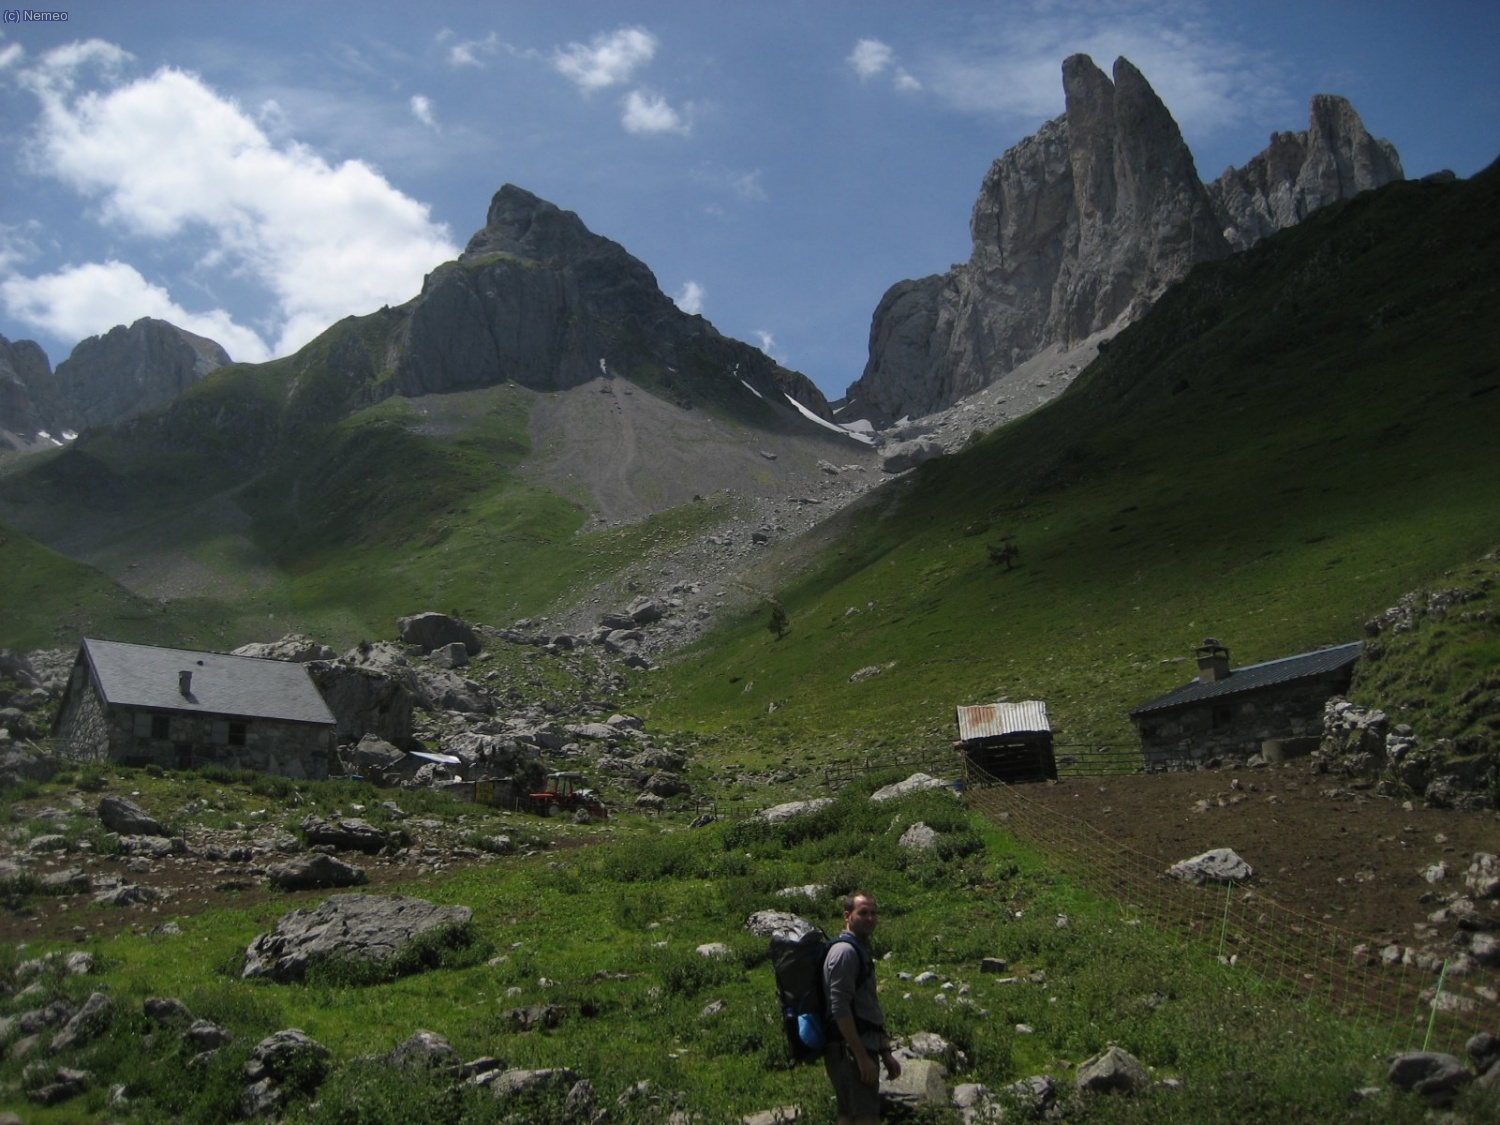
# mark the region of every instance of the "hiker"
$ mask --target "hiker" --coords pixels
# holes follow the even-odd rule
[[[877,922],[877,903],[871,895],[859,891],[844,899],[844,932],[828,946],[823,965],[823,982],[831,1028],[837,1028],[837,1036],[831,1032],[824,1056],[825,1066],[836,1096],[839,1125],[878,1125],[880,1116],[878,1056],[893,1081],[902,1071],[884,1031],[884,1019],[877,997],[873,958],[869,943]],[[855,940],[839,940],[848,935]]]

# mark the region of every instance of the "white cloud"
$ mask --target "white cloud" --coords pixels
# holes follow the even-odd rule
[[[638,27],[627,27],[608,34],[595,35],[587,45],[575,42],[554,51],[553,64],[556,70],[586,92],[628,82],[635,71],[650,62],[658,46],[658,40],[650,32]]]
[[[704,287],[698,282],[694,280],[687,280],[673,299],[675,303],[683,312],[694,315],[701,314],[705,292]]]
[[[427,96],[418,94],[411,97],[410,102],[410,109],[413,115],[420,123],[429,128],[436,130],[437,126],[433,113],[432,102]]]
[[[692,127],[684,115],[669,105],[664,98],[648,91],[634,90],[629,93],[622,102],[624,109],[621,122],[626,131],[634,134],[689,133]]]
[[[1144,74],[1187,135],[1203,134],[1263,115],[1269,108],[1289,104],[1276,59],[1248,50],[1216,31],[1207,16],[1214,8],[1188,0],[1164,4],[1154,0],[1122,1],[1108,5],[1036,3],[1030,20],[995,19],[990,26],[977,26],[964,45],[923,58],[927,87],[959,111],[1011,117],[1023,124],[1042,121],[1064,111],[1060,61],[1074,53],[1086,53],[1108,74],[1116,57],[1125,56]]]
[[[128,55],[96,41],[51,51],[25,78],[42,105],[30,147],[33,168],[98,202],[102,223],[164,248],[198,239],[208,246],[199,266],[258,281],[274,300],[278,333],[274,354],[293,351],[338,318],[406,300],[418,290],[425,272],[458,253],[445,227],[432,221],[426,206],[402,194],[367,164],[352,160],[333,166],[310,148],[294,141],[274,145],[250,115],[192,75],[169,67],[126,84],[73,93],[85,63],[119,66]],[[60,306],[53,312],[28,301],[29,317],[38,323],[66,320],[67,282],[81,283],[85,276],[62,271],[59,284],[45,290]],[[133,289],[144,300],[156,300],[144,282]],[[131,292],[115,271],[116,295]],[[121,311],[117,323],[146,313]]]
[[[264,341],[253,331],[235,323],[230,314],[219,308],[206,313],[193,313],[176,304],[165,289],[146,280],[133,266],[114,260],[64,268],[56,273],[32,278],[13,275],[0,282],[0,295],[12,315],[64,339],[76,340],[107,332],[110,328],[148,316],[163,319],[189,331],[214,339],[237,361],[260,362],[272,356]]]
[[[896,88],[903,92],[915,92],[923,89],[922,83],[903,68],[897,68],[893,78],[893,82]]]
[[[785,357],[779,354],[776,349],[776,343],[772,334],[764,329],[753,329],[750,334],[757,340],[759,349],[770,358],[780,364],[785,364]]]
[[[876,39],[860,39],[846,60],[863,81],[878,76],[893,64],[894,54],[890,46]]]
[[[467,67],[484,68],[486,58],[492,57],[499,51],[501,44],[497,34],[492,32],[482,39],[460,41],[452,44],[448,50],[448,64],[453,67]],[[436,37],[439,44],[453,39],[453,33],[445,29]]]
[[[20,62],[25,53],[24,48],[18,43],[12,43],[0,48],[0,71],[6,70]]]
[[[763,202],[769,199],[769,195],[763,184],[763,173],[761,169],[745,171],[733,169],[719,165],[706,163],[692,169],[690,175],[693,181],[717,192],[730,194],[743,202]]]

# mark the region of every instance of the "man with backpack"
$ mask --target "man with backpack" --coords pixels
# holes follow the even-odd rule
[[[836,1096],[839,1125],[878,1125],[880,1117],[878,1057],[893,1081],[902,1071],[884,1031],[884,1018],[878,1001],[870,941],[878,919],[877,903],[871,895],[859,891],[844,900],[844,932],[828,944],[823,963],[823,983],[830,1028],[824,1062]]]

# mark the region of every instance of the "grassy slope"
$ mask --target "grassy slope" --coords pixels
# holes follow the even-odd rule
[[[92,935],[83,946],[97,961],[93,976],[44,978],[43,985],[81,999],[103,990],[115,1005],[108,1029],[86,1048],[53,1058],[99,1076],[84,1095],[47,1110],[31,1107],[22,1094],[51,1077],[29,1057],[0,1058],[0,1105],[38,1123],[85,1120],[229,1122],[239,1119],[240,1070],[254,1043],[277,1029],[296,1026],[330,1049],[332,1069],[317,1098],[293,1092],[288,1121],[346,1125],[443,1125],[491,1121],[564,1122],[565,1083],[541,1103],[517,1112],[483,1089],[454,1090],[442,1077],[392,1069],[379,1058],[421,1027],[446,1037],[464,1060],[495,1055],[514,1068],[573,1067],[620,1123],[662,1121],[660,1106],[619,1098],[641,1079],[704,1122],[730,1122],[777,1105],[803,1104],[808,1122],[832,1125],[826,1082],[819,1066],[789,1067],[776,1017],[767,943],[744,932],[749,912],[790,906],[831,931],[838,921],[835,896],[858,887],[875,893],[883,909],[875,938],[883,1003],[893,1033],[938,1032],[968,1060],[950,1078],[999,1088],[1027,1075],[1050,1073],[1066,1088],[1069,1066],[1117,1043],[1180,1088],[1157,1086],[1133,1098],[1099,1098],[1068,1113],[1076,1121],[1421,1121],[1427,1108],[1415,1097],[1350,1098],[1353,1090],[1383,1084],[1386,1051],[1410,1045],[1402,1032],[1335,1020],[1214,960],[1210,942],[1194,945],[1135,922],[1129,909],[1091,898],[941,791],[875,805],[866,796],[886,776],[847,788],[829,809],[773,826],[746,821],[687,831],[684,816],[649,820],[627,816],[605,828],[545,827],[591,845],[485,862],[404,885],[404,892],[473,909],[472,943],[442,957],[440,968],[380,983],[321,973],[303,985],[275,985],[238,979],[245,946],[291,909],[321,901],[322,893],[277,896],[199,913],[186,898],[161,905],[151,922],[103,936],[89,924],[104,907],[75,901],[69,915]],[[269,804],[262,781],[105,770],[91,788],[128,789],[152,814],[173,819],[186,804],[220,830]],[[293,833],[302,816],[362,801],[381,822],[380,792],[341,782],[296,785],[296,802],[272,798],[268,822]],[[233,1033],[231,1043],[205,1059],[176,1029],[155,1028],[142,1014],[145,999],[172,996]],[[543,824],[412,792],[399,800],[413,816],[450,818],[461,808],[474,836],[541,832]],[[63,825],[19,815],[8,802],[3,819],[16,834],[88,830],[88,816]],[[934,853],[911,853],[896,842],[918,820],[943,834]],[[541,1004],[555,1008],[556,1027],[521,1032],[510,1013]],[[0,974],[57,947],[54,942],[0,950]],[[67,804],[62,780],[24,795],[28,806]],[[790,905],[778,890],[816,882],[828,889],[819,899]],[[39,1002],[27,994],[0,999],[0,1015],[13,1015]],[[1006,958],[1008,979],[977,971],[984,956]],[[31,895],[20,909],[55,912],[47,897]],[[111,1084],[125,1084],[128,1102],[107,1105]],[[728,946],[723,958],[696,953],[708,941]]]
[[[420,414],[403,398],[379,399],[388,370],[376,370],[358,357],[391,354],[390,317],[376,315],[343,320],[293,358],[217,372],[158,415],[87,436],[74,447],[18,468],[4,483],[5,503],[41,539],[104,523],[115,543],[149,538],[153,547],[188,557],[212,578],[204,592],[172,602],[164,621],[138,622],[132,614],[79,618],[113,637],[227,647],[300,629],[339,645],[390,634],[395,617],[428,609],[458,611],[475,620],[505,622],[567,600],[637,558],[648,544],[687,533],[719,514],[717,505],[696,505],[656,516],[632,528],[578,536],[587,514],[580,503],[527,483],[516,469],[531,452],[526,430],[536,393],[511,384],[427,399]],[[77,568],[39,569],[31,588],[0,588],[0,644],[29,646],[64,620],[60,639],[72,640],[85,626],[68,624],[56,609],[75,597]],[[763,426],[779,424],[765,402],[695,356],[679,373],[641,367],[641,379],[718,416]],[[213,515],[219,495],[250,519],[250,531]]]
[[[1434,575],[1495,545],[1500,495],[1500,287],[1496,270],[1497,173],[1449,187],[1406,183],[1325,212],[1246,255],[1199,269],[1113,345],[1061,400],[955,457],[930,464],[852,519],[850,532],[781,593],[793,630],[775,642],[760,613],[727,629],[673,669],[654,720],[824,755],[864,747],[948,739],[954,704],[1025,698],[1046,699],[1063,743],[1131,745],[1128,708],[1191,677],[1183,658],[1205,634],[1222,639],[1238,665],[1359,638],[1364,621]],[[986,546],[1008,532],[1023,552],[1012,573],[988,564]],[[884,673],[851,685],[851,672],[890,664]]]

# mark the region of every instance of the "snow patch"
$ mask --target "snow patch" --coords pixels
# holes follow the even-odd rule
[[[788,401],[807,419],[827,429],[868,445],[874,445],[873,435],[855,432],[848,428],[828,421],[818,416],[789,394],[783,392]]]

